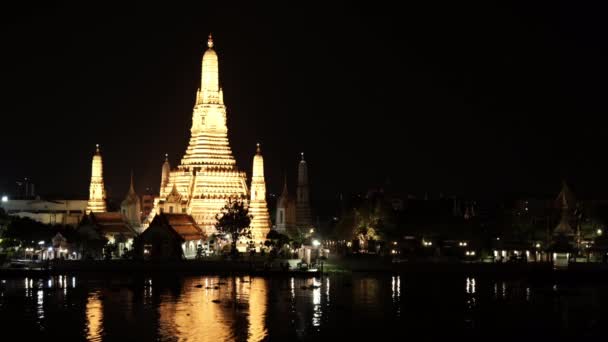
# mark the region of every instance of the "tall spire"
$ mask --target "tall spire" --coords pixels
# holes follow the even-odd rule
[[[561,215],[560,222],[554,230],[554,235],[572,235],[574,232],[570,224],[571,212],[575,206],[575,198],[568,186],[565,180],[562,180],[562,188],[556,199],[556,204],[561,210]]]
[[[198,103],[196,104],[220,104],[219,93],[219,73],[218,58],[217,54],[213,48],[214,44],[210,33],[207,44],[208,48],[203,54],[201,76],[201,98],[197,99]]]
[[[170,164],[168,158],[168,154],[165,154],[165,160],[162,166],[161,179],[161,189],[164,189],[168,183],[170,178]]]
[[[131,168],[130,180],[130,184],[129,193],[135,193],[134,186],[133,175],[133,171]]]
[[[131,177],[129,190],[125,198],[121,204],[121,212],[124,217],[131,227],[135,228],[139,228],[141,225],[141,203],[139,197],[136,193],[134,189],[134,183],[133,170],[131,170],[130,178]]]
[[[288,195],[288,188],[287,181],[287,177],[285,174],[284,179],[284,183],[282,192],[281,196],[283,197],[287,197]]]
[[[99,144],[96,144],[96,151],[92,159],[91,176],[89,195],[89,199],[87,205],[87,213],[96,212],[106,212],[106,205],[105,201],[106,197],[105,188],[103,178],[103,165],[102,158],[99,147]]]
[[[251,223],[252,237],[256,244],[257,245],[265,240],[266,236],[270,230],[270,217],[268,211],[266,199],[266,190],[264,174],[264,167],[263,158],[261,151],[260,144],[257,142],[256,149],[256,153],[253,159],[253,165],[251,187],[251,196],[249,206],[249,211],[253,217]]]
[[[298,178],[296,204],[296,225],[298,228],[306,230],[312,226],[312,219],[311,214],[309,193],[308,178],[308,170],[306,161],[304,159],[304,153],[301,151],[301,160],[298,166]]]
[[[209,49],[213,48],[213,40],[212,35],[213,34],[209,33],[207,45]]]
[[[184,210],[193,216],[197,223],[202,226],[209,235],[215,232],[215,217],[224,206],[228,198],[237,198],[246,202],[250,194],[247,175],[238,168],[232,153],[228,138],[227,114],[219,84],[219,61],[214,37],[210,36],[201,61],[201,80],[200,89],[197,93],[192,115],[189,144],[180,162],[171,171],[167,159],[163,165],[159,195],[154,201],[154,214],[158,214],[162,211],[170,212],[172,207],[179,212]]]

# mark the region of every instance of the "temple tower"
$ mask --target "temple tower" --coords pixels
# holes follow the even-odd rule
[[[171,169],[170,168],[170,164],[168,158],[168,154],[165,154],[165,161],[162,166],[161,179],[161,189],[165,188],[169,182]]]
[[[87,213],[96,212],[106,212],[106,194],[103,179],[103,167],[102,158],[100,153],[99,144],[96,144],[96,151],[93,157],[92,164],[91,179],[90,183],[89,198],[86,211]]]
[[[219,83],[219,69],[218,56],[214,49],[214,43],[210,34],[207,42],[208,48],[205,52],[202,59],[201,86],[198,91],[192,117],[191,137],[188,146],[179,166],[175,170],[169,171],[168,180],[165,174],[165,168],[163,164],[163,177],[161,181],[160,196],[155,199],[155,213],[177,211],[187,213],[193,216],[196,221],[205,231],[209,236],[213,233],[216,220],[215,216],[224,206],[229,198],[247,201],[249,193],[246,180],[246,174],[238,169],[228,141],[228,131],[226,123],[226,107],[223,100],[223,93]],[[167,201],[171,193],[179,195],[179,209],[173,204],[169,206]],[[171,200],[176,200],[176,196],[172,196]]]
[[[251,187],[251,195],[249,205],[249,212],[253,217],[251,223],[252,240],[256,243],[257,247],[266,240],[266,236],[270,230],[271,223],[266,200],[266,189],[264,175],[264,164],[263,157],[261,153],[260,145],[258,142],[256,154],[253,159],[253,165]]]
[[[289,195],[288,191],[287,178],[285,178],[284,185],[282,193],[277,202],[276,219],[275,217],[276,226],[276,230],[280,233],[284,234],[292,232],[295,225],[296,211],[296,207],[294,199]]]
[[[574,231],[570,224],[571,216],[571,212],[574,208],[575,204],[575,199],[573,195],[565,181],[562,181],[562,188],[556,199],[556,204],[561,210],[561,217],[559,223],[554,230],[553,235],[559,235],[570,236],[574,235]]]
[[[304,158],[304,154],[302,151],[301,156],[301,160],[298,167],[298,179],[296,195],[296,227],[304,232],[308,229],[312,227],[312,219],[311,214],[309,193],[308,172],[307,164]]]
[[[121,204],[121,212],[124,218],[127,222],[132,228],[139,228],[141,225],[141,204],[139,196],[136,193],[134,189],[133,174],[131,172],[131,181],[129,190],[125,198]]]

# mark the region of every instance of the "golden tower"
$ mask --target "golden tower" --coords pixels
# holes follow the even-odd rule
[[[216,216],[229,198],[238,199],[246,201],[248,196],[248,190],[246,182],[246,174],[238,169],[228,141],[228,131],[226,123],[226,107],[223,100],[223,94],[219,84],[218,56],[213,48],[214,44],[210,34],[207,42],[208,47],[203,56],[202,62],[201,85],[197,92],[196,101],[193,111],[191,133],[189,144],[179,166],[166,177],[166,170],[170,168],[167,160],[163,168],[163,178],[161,182],[160,196],[155,200],[155,213],[166,212],[182,212],[190,214],[205,231],[209,235],[213,233]]]
[[[93,157],[92,164],[92,168],[90,186],[90,193],[86,211],[87,213],[96,212],[106,212],[106,205],[105,201],[106,197],[105,189],[103,179],[103,166],[102,159],[99,148],[99,143],[96,146],[96,152]]]
[[[249,212],[253,217],[251,223],[252,239],[258,247],[261,242],[265,241],[266,237],[270,230],[270,217],[268,211],[266,199],[266,189],[264,175],[264,163],[260,148],[260,144],[258,142],[256,154],[253,159],[253,165],[251,187],[251,195],[249,205]]]

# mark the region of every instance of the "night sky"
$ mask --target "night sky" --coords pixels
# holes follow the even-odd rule
[[[309,164],[313,197],[330,199],[389,181],[394,189],[408,193],[498,197],[508,193],[558,193],[562,177],[566,177],[574,189],[608,199],[608,158],[604,120],[608,111],[606,98],[608,65],[606,8],[591,4],[546,2],[521,5],[424,1],[381,6],[375,1],[365,6],[343,5],[299,7],[253,6],[248,7],[201,5],[194,7],[142,4],[111,7],[75,4],[52,7],[4,8],[1,12],[1,84],[2,150],[0,160],[0,192],[8,191],[17,179],[32,178],[40,194],[87,198],[92,154],[97,142],[102,146],[106,189],[110,197],[123,197],[128,189],[129,171],[133,168],[139,193],[147,186],[157,193],[164,153],[169,153],[173,167],[179,163],[188,141],[196,89],[200,82],[200,64],[208,33],[212,31],[220,61],[220,78],[228,110],[228,126],[231,145],[239,167],[250,175],[256,141],[262,142],[269,193],[279,192],[286,173],[294,193],[299,151],[304,151]]]

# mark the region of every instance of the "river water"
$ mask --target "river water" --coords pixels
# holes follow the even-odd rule
[[[445,340],[445,338],[492,341],[503,338],[525,340],[537,335],[542,340],[568,338],[580,339],[590,336],[608,336],[608,284],[602,282],[569,284],[546,282],[532,283],[524,279],[501,279],[466,277],[426,277],[401,275],[356,274],[328,275],[318,278],[285,277],[177,276],[99,278],[67,275],[44,278],[0,279],[0,337],[14,336],[14,341],[234,341],[311,341],[345,339],[352,341],[412,340],[421,336],[426,340]]]

